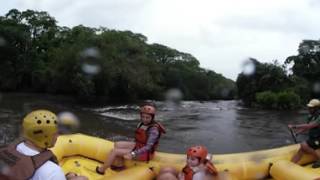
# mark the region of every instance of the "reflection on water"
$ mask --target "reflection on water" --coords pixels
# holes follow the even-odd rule
[[[214,101],[208,102],[188,101],[184,101],[179,104],[170,104],[162,102],[156,102],[157,110],[157,114],[156,118],[166,127],[167,133],[162,137],[159,149],[166,152],[184,153],[188,146],[199,144],[205,144],[212,153],[225,153],[249,151],[277,147],[293,143],[292,139],[287,129],[287,124],[292,123],[302,122],[306,111],[270,111],[244,108],[238,105],[238,101]],[[42,108],[47,108],[57,113],[64,111],[72,112],[79,117],[81,125],[80,132],[114,140],[123,140],[132,138],[139,118],[138,113],[139,108],[137,104],[115,105],[95,108],[76,105],[71,98],[41,95],[19,94],[3,94],[0,104],[0,131],[1,135],[0,144],[9,143],[19,136],[19,127],[23,116],[33,109]]]

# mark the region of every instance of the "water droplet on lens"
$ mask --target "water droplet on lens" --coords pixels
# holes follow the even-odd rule
[[[315,84],[314,82],[313,89],[314,93],[320,93],[320,82],[316,82]]]
[[[0,160],[0,175],[1,175],[5,176],[9,174],[9,169],[10,171],[9,167],[10,168],[7,164],[8,163],[3,162],[5,161]]]
[[[99,50],[96,48],[92,47],[86,49],[80,53],[81,57],[82,63],[81,67],[84,73],[91,75],[95,75],[99,73],[101,69],[99,60],[101,56]]]
[[[225,88],[223,89],[222,89],[220,93],[223,98],[227,98],[230,92],[230,90]]]
[[[310,51],[310,46],[308,45],[303,45],[301,48],[302,53],[304,54],[308,54]]]
[[[78,118],[77,117],[77,116],[70,112],[62,112],[58,114],[58,121],[59,129],[63,134],[74,133],[77,131],[80,126],[80,123]]]
[[[90,48],[85,49],[81,54],[82,57],[87,58],[100,58],[100,54],[98,49],[94,47],[90,47]]]
[[[243,71],[242,71],[244,75],[249,76],[254,74],[255,72],[255,68],[256,68],[254,63],[250,60],[248,60],[244,62],[243,65]]]
[[[98,74],[100,71],[100,66],[96,64],[92,64],[84,63],[82,65],[82,69],[85,73],[93,75]]]
[[[260,172],[261,173],[256,173],[255,177],[257,178],[255,179],[263,179],[265,176],[265,174]]]
[[[170,89],[166,92],[165,96],[166,100],[172,102],[179,103],[183,98],[183,93],[178,89]]]
[[[0,37],[0,47],[3,46],[5,46],[6,42],[4,38]]]

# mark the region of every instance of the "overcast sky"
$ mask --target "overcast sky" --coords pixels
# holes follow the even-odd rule
[[[29,9],[46,11],[58,21],[58,25],[71,27],[81,24],[92,27],[105,27],[120,30],[130,30],[137,33],[141,33],[148,37],[148,43],[159,43],[181,51],[191,53],[200,61],[200,66],[222,74],[226,77],[235,80],[237,76],[242,70],[242,63],[248,57],[253,57],[262,62],[271,62],[277,58],[281,63],[289,56],[297,54],[297,48],[302,39],[312,39],[316,40],[320,38],[320,0],[198,0],[73,0],[9,0],[1,3],[0,14],[3,15],[13,8],[21,11]]]

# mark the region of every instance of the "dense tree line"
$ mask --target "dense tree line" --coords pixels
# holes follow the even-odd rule
[[[46,12],[28,10],[21,12],[16,9],[12,9],[5,15],[0,17],[0,91],[21,91],[75,95],[80,99],[87,101],[92,100],[129,101],[141,99],[162,99],[164,94],[168,89],[177,88],[181,90],[185,99],[197,99],[201,100],[220,99],[232,99],[235,94],[235,87],[234,82],[213,71],[200,68],[198,60],[190,54],[179,51],[160,44],[148,44],[147,39],[144,35],[130,32],[113,30],[102,27],[98,28],[91,28],[80,25],[72,28],[58,26],[57,21]]]
[[[299,107],[299,105],[304,104],[311,98],[320,98],[320,40],[303,40],[299,46],[297,55],[289,56],[283,65],[276,62],[272,63],[261,63],[257,60],[252,58],[248,60],[256,67],[252,74],[247,74],[243,72],[239,74],[236,82],[238,89],[239,98],[242,99],[245,104],[250,105],[258,104],[259,105],[268,108],[272,108],[289,109]]]

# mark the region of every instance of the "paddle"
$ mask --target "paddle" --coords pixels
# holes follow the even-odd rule
[[[297,135],[294,131],[293,129],[288,127],[289,130],[291,134],[293,141],[294,139],[295,144],[299,143],[297,141]]]

